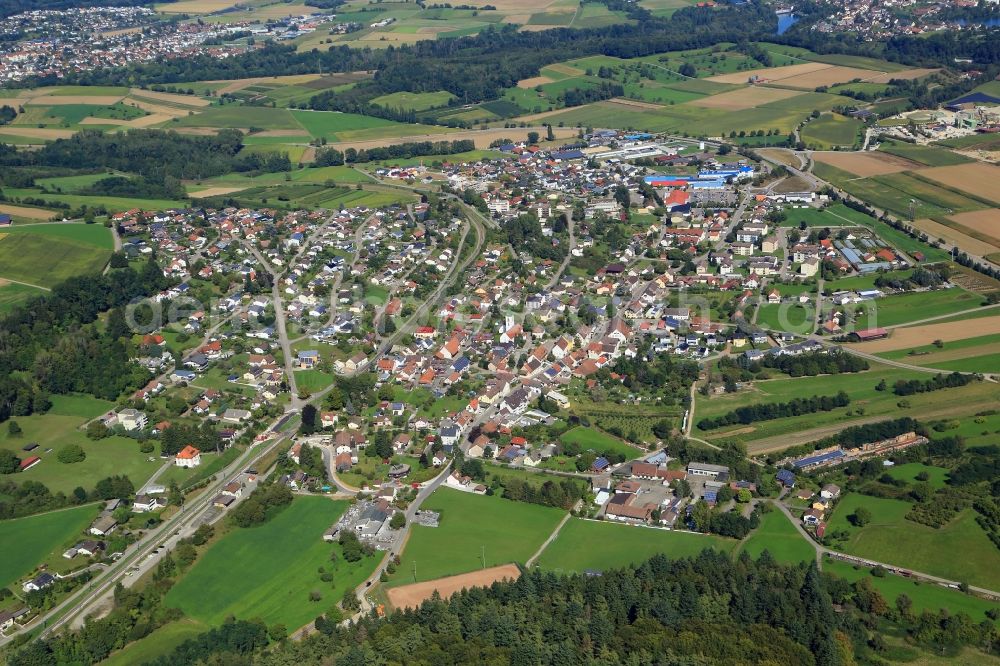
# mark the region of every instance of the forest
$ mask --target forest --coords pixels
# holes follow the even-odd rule
[[[745,554],[735,559],[721,553],[706,551],[694,558],[670,559],[660,554],[634,568],[605,571],[596,576],[563,575],[532,569],[516,581],[464,591],[445,601],[436,596],[417,609],[393,613],[385,617],[367,616],[348,626],[321,615],[315,623],[316,631],[301,641],[285,641],[260,622],[233,620],[179,644],[152,665],[226,664],[367,666],[371,664],[498,665],[559,665],[656,664],[736,666],[746,664],[795,664],[805,666],[846,666],[860,662],[877,663],[890,653],[882,631],[897,629],[913,644],[939,653],[968,645],[988,648],[997,644],[997,629],[990,621],[977,624],[965,614],[916,613],[909,598],[885,599],[865,577],[854,583],[820,573],[815,564],[795,566],[778,564],[767,552],[755,562]],[[114,609],[108,616],[90,623],[83,629],[27,644],[10,657],[9,666],[38,666],[54,663],[94,664],[111,652],[178,617],[177,611],[162,607],[162,596],[170,586],[176,568],[168,557],[155,572],[152,584],[140,592],[117,588]]]
[[[475,142],[469,138],[465,140],[411,142],[358,150],[354,148],[348,148],[345,152],[329,147],[317,149],[314,166],[319,167],[387,160],[402,159],[424,156],[447,155],[475,150]]]
[[[108,135],[96,130],[82,130],[70,138],[56,140],[35,151],[17,151],[11,146],[0,144],[0,166],[18,168],[47,167],[73,169],[111,169],[139,174],[142,180],[123,183],[113,178],[98,181],[94,186],[101,188],[101,194],[110,194],[122,188],[143,188],[147,192],[154,188],[162,188],[163,193],[180,189],[179,179],[198,179],[233,172],[265,172],[288,171],[292,168],[286,153],[241,153],[243,134],[237,130],[225,129],[212,136],[189,136],[170,131],[142,129]]]
[[[115,270],[101,276],[81,276],[56,285],[51,292],[14,309],[0,320],[0,336],[5,341],[0,348],[0,423],[10,418],[47,410],[48,395],[79,392],[114,401],[129,388],[136,388],[148,379],[148,373],[130,361],[123,341],[129,334],[122,307],[134,299],[148,296],[165,288],[167,281],[152,258],[139,273],[130,268]],[[102,313],[109,313],[106,324],[101,328],[94,323]]]
[[[965,386],[974,380],[974,376],[954,372],[947,375],[939,374],[927,380],[899,380],[893,386],[893,391],[896,395],[905,396],[950,388]]]

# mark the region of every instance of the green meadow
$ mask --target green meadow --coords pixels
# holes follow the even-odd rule
[[[739,543],[735,540],[690,532],[676,531],[626,525],[610,522],[571,518],[562,528],[554,541],[547,546],[536,563],[538,567],[558,572],[581,573],[588,569],[601,570],[625,567],[641,563],[655,555],[662,554],[672,558],[695,556],[707,548],[732,554]]]
[[[380,558],[377,554],[353,563],[343,560],[340,544],[328,544],[322,538],[323,532],[332,525],[347,508],[348,503],[315,496],[298,498],[263,525],[249,528],[233,528],[201,555],[189,572],[172,587],[164,599],[164,606],[179,608],[189,617],[209,625],[221,624],[229,614],[242,619],[260,618],[269,625],[281,623],[291,632],[308,623],[341,600],[344,592],[357,586],[370,575]],[[318,571],[321,567],[333,574],[333,581],[322,582]],[[321,595],[319,601],[309,600],[313,590]],[[331,561],[331,553],[337,553],[337,560]]]
[[[69,542],[83,537],[83,531],[97,515],[97,508],[93,504],[22,518],[0,521],[0,588],[4,588],[30,573],[41,563],[61,557],[61,553],[73,544]]]
[[[562,510],[539,505],[511,501],[495,496],[482,496],[448,488],[439,488],[421,507],[441,512],[440,527],[433,528],[415,525],[402,555],[402,560],[395,574],[389,576],[389,585],[397,585],[424,581],[514,562],[524,564],[548,537],[565,514]]]
[[[0,236],[0,277],[45,287],[51,287],[65,280],[84,275],[101,273],[110,258],[110,248],[102,249],[91,243],[47,233],[30,233],[30,227],[22,227],[19,231]],[[99,227],[106,234],[106,229]]]
[[[42,461],[28,470],[11,477],[16,482],[31,480],[43,483],[53,492],[71,493],[78,485],[90,491],[101,478],[119,474],[126,474],[138,489],[163,463],[157,457],[150,461],[149,454],[140,453],[138,443],[130,438],[114,436],[99,440],[90,440],[80,427],[86,419],[103,413],[104,408],[94,412],[99,403],[91,402],[86,398],[65,398],[53,395],[53,412],[14,418],[23,432],[17,436],[11,436],[6,427],[0,429],[0,448],[11,449],[20,459],[36,454]],[[59,450],[71,444],[81,445],[86,454],[86,460],[77,463],[67,464],[57,461]],[[36,443],[40,446],[29,454],[21,448],[30,443]]]
[[[756,559],[766,550],[778,561],[796,564],[802,562],[811,562],[816,560],[816,551],[813,545],[803,537],[783,512],[775,508],[762,516],[760,526],[743,542],[741,550],[746,552],[752,557]]]
[[[846,530],[850,535],[842,547],[845,552],[878,561],[990,589],[1000,589],[1000,553],[977,523],[972,509],[966,509],[945,526],[936,529],[906,520],[905,516],[911,504],[899,500],[885,499],[850,493],[841,498],[828,522],[828,533]],[[863,528],[854,527],[849,518],[860,505],[868,508],[872,515],[872,521]]]

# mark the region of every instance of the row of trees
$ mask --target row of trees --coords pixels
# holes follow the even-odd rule
[[[711,430],[737,424],[748,424],[760,421],[777,419],[824,411],[828,411],[848,405],[851,401],[849,395],[843,390],[832,396],[814,396],[810,398],[796,398],[785,403],[754,404],[738,408],[715,418],[705,418],[700,420],[697,425],[700,430]]]
[[[964,386],[970,383],[975,379],[973,375],[964,375],[957,372],[953,372],[947,375],[938,374],[928,380],[898,380],[893,386],[893,391],[896,395],[905,396],[944,389]]]
[[[444,155],[475,150],[475,142],[470,139],[450,141],[435,141],[411,142],[358,150],[350,147],[344,152],[333,148],[325,147],[317,150],[314,166],[319,167],[368,162],[401,159],[426,156]]]

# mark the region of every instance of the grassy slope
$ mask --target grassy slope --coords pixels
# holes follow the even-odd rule
[[[0,588],[7,586],[29,573],[42,562],[60,556],[62,551],[77,537],[82,538],[82,532],[97,515],[96,506],[88,505],[24,518],[0,521]]]
[[[968,509],[943,527],[936,529],[908,521],[903,518],[911,506],[903,501],[848,494],[842,498],[829,522],[828,530],[832,532],[847,530],[851,535],[843,548],[847,552],[954,580],[964,581],[991,589],[1000,589],[1000,553],[977,524],[972,510]],[[847,519],[859,505],[867,507],[873,515],[873,521],[863,528],[854,527]]]
[[[964,612],[970,615],[974,621],[979,622],[987,619],[985,613],[989,609],[997,607],[994,603],[931,583],[923,583],[891,574],[881,578],[870,575],[870,569],[856,568],[848,563],[825,559],[822,567],[824,572],[830,573],[852,582],[866,577],[892,606],[899,594],[906,594],[913,602],[914,612],[919,613],[925,610],[935,612],[944,607],[952,613]]]
[[[92,244],[61,238],[29,233],[14,233],[0,239],[0,276],[45,287],[49,287],[76,276],[99,273],[108,261],[111,252],[95,248]]]
[[[102,662],[102,666],[131,666],[148,662],[164,656],[185,640],[192,638],[207,629],[197,621],[185,618],[165,625],[145,637],[112,654],[108,659]]]
[[[113,249],[114,243],[111,230],[102,225],[94,224],[52,224],[41,223],[37,224],[15,226],[4,230],[2,233],[17,234],[30,234],[66,240],[107,250]]]

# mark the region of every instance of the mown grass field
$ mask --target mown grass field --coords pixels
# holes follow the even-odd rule
[[[28,286],[14,283],[8,283],[0,287],[0,315],[5,314],[17,306],[27,302],[32,298],[38,296],[45,294],[43,290]]]
[[[828,149],[836,147],[852,147],[858,142],[859,134],[864,126],[861,121],[834,113],[822,114],[819,118],[812,120],[805,125],[801,132],[802,139],[807,145],[822,149]]]
[[[945,482],[949,471],[940,467],[926,465],[919,463],[907,463],[905,464],[892,466],[885,471],[894,479],[900,480],[910,483],[916,483],[920,482],[916,478],[919,474],[926,473],[929,477],[927,481],[934,489],[939,489],[945,486]]]
[[[0,521],[0,589],[10,585],[36,568],[39,564],[61,557],[61,553],[77,538],[83,538],[82,532],[98,514],[96,505],[87,505],[23,518]]]
[[[687,532],[631,526],[608,522],[571,518],[563,527],[556,538],[543,552],[537,562],[538,567],[554,571],[573,573],[581,573],[588,569],[602,570],[625,567],[640,563],[657,554],[663,554],[672,558],[695,556],[707,548],[732,553],[738,544],[736,540]]]
[[[883,297],[863,305],[867,305],[866,312],[855,321],[855,328],[860,330],[877,326],[881,327],[894,326],[977,308],[982,304],[983,300],[981,296],[956,287],[937,291],[907,293]]]
[[[301,390],[307,390],[311,392],[315,392],[323,389],[331,385],[334,380],[333,376],[319,370],[298,370],[294,372],[297,387]]]
[[[244,619],[261,618],[269,625],[277,623],[284,624],[289,632],[296,630],[327,610],[342,598],[345,590],[354,588],[368,576],[378,562],[378,555],[353,563],[344,561],[339,545],[323,542],[322,535],[347,508],[347,503],[322,497],[300,497],[265,524],[245,529],[233,528],[203,554],[187,574],[172,587],[164,599],[164,606],[181,608],[187,616],[210,625],[220,624],[229,614]],[[319,566],[334,574],[334,580],[328,584],[320,581]],[[317,602],[309,601],[310,591],[319,591],[323,599]],[[331,562],[330,553],[337,551],[337,562]]]
[[[371,100],[372,103],[386,108],[419,111],[445,106],[455,97],[451,93],[444,91],[415,93],[407,92],[399,92],[377,97]]]
[[[816,176],[827,181],[875,207],[889,211],[905,219],[909,219],[911,200],[915,200],[914,219],[948,216],[954,213],[983,209],[988,205],[918,179],[904,172],[869,178],[858,178],[847,172],[817,161],[813,170]]]
[[[794,564],[801,562],[810,562],[815,560],[816,554],[815,548],[800,534],[796,528],[782,512],[776,508],[762,516],[760,526],[743,542],[741,550],[746,552],[756,559],[766,550],[778,561]]]
[[[584,451],[591,450],[599,453],[610,452],[619,453],[631,459],[641,454],[640,450],[626,444],[621,440],[611,435],[595,429],[583,426],[578,426],[562,434],[559,439],[564,443],[578,443]]]
[[[83,275],[100,273],[110,258],[110,250],[98,248],[91,244],[59,237],[33,233],[12,233],[0,232],[0,277],[45,287],[51,287],[65,280]]]
[[[879,150],[891,154],[906,158],[932,167],[941,166],[947,166],[966,163],[972,160],[969,158],[946,149],[930,146],[911,144],[903,142],[886,141],[880,144]]]
[[[510,501],[494,496],[482,496],[442,487],[433,493],[421,507],[441,512],[440,527],[434,528],[415,525],[402,555],[401,563],[389,580],[390,585],[408,584],[481,569],[489,567],[515,562],[525,563],[551,533],[565,514],[562,510],[539,505]]]
[[[111,230],[100,224],[67,223],[37,223],[28,225],[13,226],[0,233],[15,234],[32,234],[52,238],[63,239],[108,250],[113,249],[114,243]]]
[[[137,441],[128,438],[115,436],[96,441],[88,439],[79,426],[86,420],[77,415],[50,414],[36,415],[14,418],[23,431],[20,436],[11,436],[6,427],[0,429],[0,448],[9,449],[22,459],[30,455],[39,455],[41,462],[28,470],[8,478],[17,482],[31,480],[41,482],[53,492],[61,491],[68,494],[78,486],[91,490],[97,481],[108,476],[126,474],[138,489],[162,463],[158,458],[148,461],[149,455],[141,453]],[[86,460],[66,465],[57,460],[57,453],[69,444],[79,444],[86,452]],[[64,407],[55,411],[77,411],[79,404],[65,403]],[[39,447],[29,454],[21,448],[30,443],[38,443]]]
[[[1000,334],[988,335],[946,342],[941,349],[931,344],[877,354],[881,357],[892,360],[901,360],[910,364],[942,369],[973,372],[993,372],[1000,371]]]
[[[85,205],[92,208],[103,206],[110,212],[119,212],[139,208],[149,211],[158,211],[173,208],[182,208],[187,205],[184,201],[174,200],[117,197],[109,196],[94,196],[74,194],[46,193],[37,188],[5,188],[5,193],[12,197],[35,197],[67,204],[72,207],[77,208]]]
[[[761,304],[758,309],[756,323],[762,327],[774,330],[782,330],[806,335],[814,331],[813,320],[815,310],[814,303],[801,304],[795,303],[780,303],[776,304]]]
[[[968,508],[946,525],[936,529],[905,520],[910,504],[899,500],[884,499],[848,493],[841,499],[828,523],[828,532],[847,530],[851,536],[844,543],[844,552],[958,581],[962,581],[994,590],[1000,588],[1000,553],[976,522],[973,510]],[[873,517],[872,521],[863,528],[853,527],[848,518],[860,506],[868,507]]]
[[[925,610],[936,614],[940,609],[946,609],[953,614],[965,612],[976,622],[987,620],[986,611],[998,607],[995,603],[931,583],[924,583],[894,575],[887,575],[883,577],[872,576],[868,568],[858,568],[848,563],[825,558],[822,565],[822,570],[852,582],[866,577],[875,589],[879,591],[892,608],[896,598],[905,593],[913,602],[913,609],[918,614]]]

